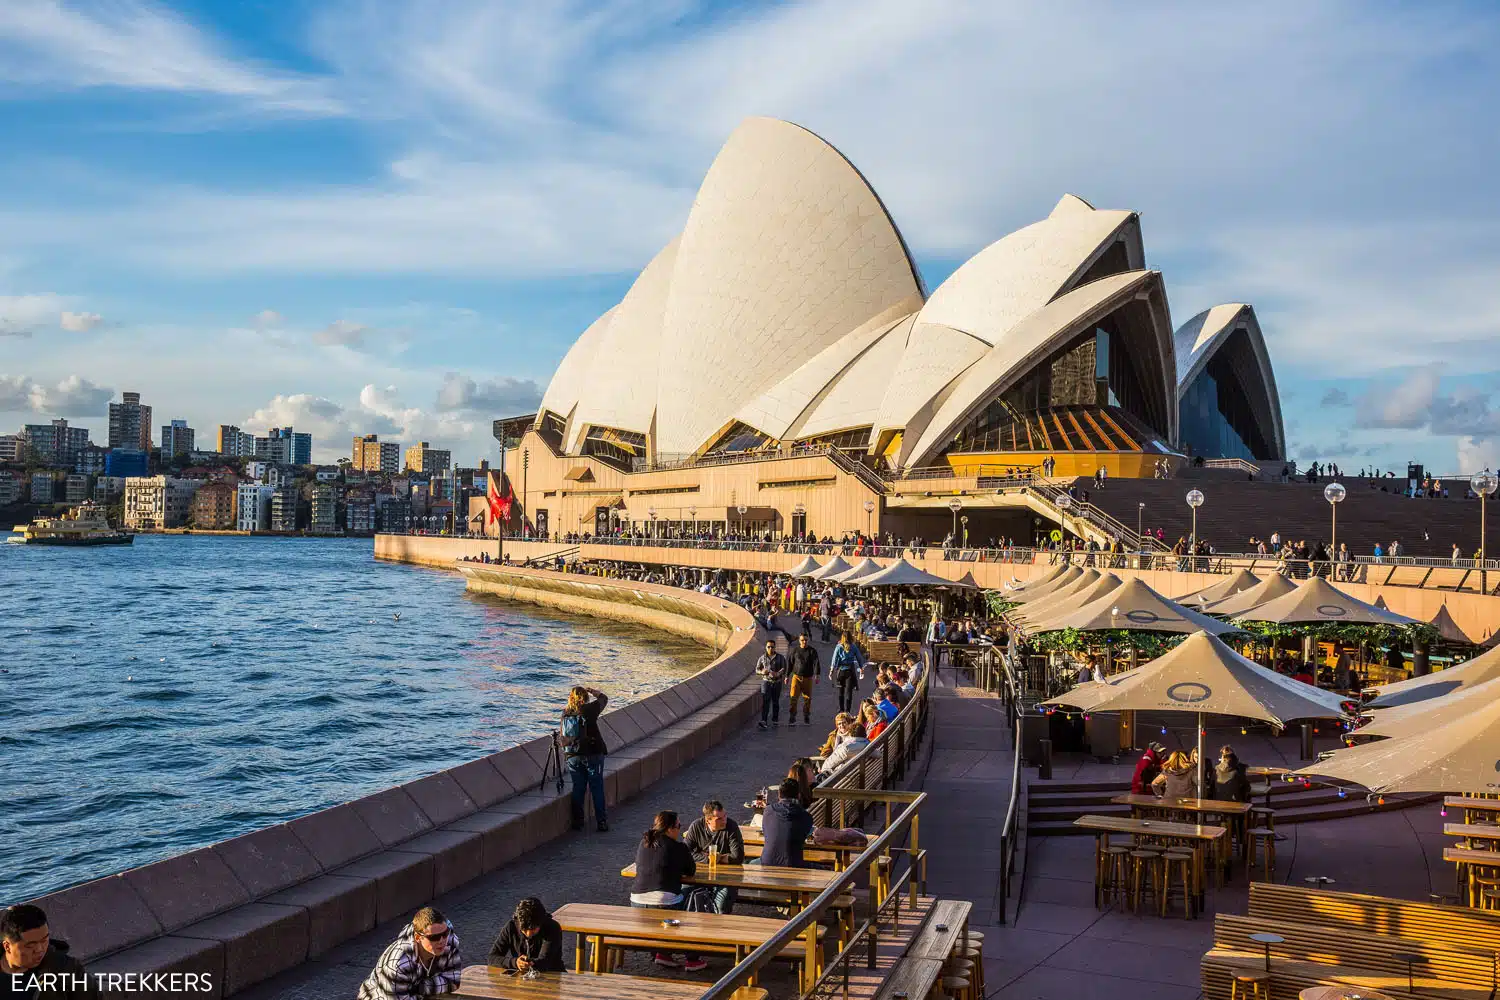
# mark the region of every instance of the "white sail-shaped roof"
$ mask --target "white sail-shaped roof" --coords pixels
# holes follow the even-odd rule
[[[921,286],[902,240],[882,204],[855,168],[829,144],[799,126],[765,118],[749,118],[734,131],[707,173],[682,234],[662,331],[656,448],[659,455],[696,453],[727,427],[742,406],[837,340],[866,325],[897,320],[922,307]]]
[[[1256,416],[1269,423],[1267,436],[1277,453],[1268,457],[1280,459],[1286,454],[1281,408],[1273,370],[1260,326],[1252,305],[1242,303],[1227,303],[1202,311],[1181,325],[1175,334],[1177,393],[1179,400],[1203,372],[1214,355],[1229,344],[1236,334],[1244,334],[1255,366],[1255,373],[1244,372],[1247,391],[1254,403],[1265,408]]]
[[[615,309],[611,308],[593,322],[565,354],[543,395],[539,411],[550,411],[566,419],[573,411],[584,391],[593,357],[598,344],[611,322]]]

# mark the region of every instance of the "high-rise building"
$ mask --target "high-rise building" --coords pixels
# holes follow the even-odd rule
[[[304,466],[312,464],[311,455],[312,451],[313,437],[311,433],[292,433],[292,458],[291,465]],[[291,428],[286,428],[290,432]]]
[[[26,443],[20,435],[0,435],[0,462],[25,463],[27,448]]]
[[[190,523],[195,528],[207,530],[225,530],[234,528],[237,517],[237,489],[235,485],[221,481],[207,483],[194,494],[190,508]]]
[[[89,475],[97,475],[104,472],[109,452],[106,448],[93,444],[89,444],[75,452],[73,471],[80,474]]]
[[[312,435],[308,433],[295,433],[292,427],[285,428],[271,428],[266,437],[254,437],[254,457],[279,464],[288,465],[311,465]]]
[[[125,485],[124,516],[126,526],[136,530],[158,530],[181,527],[187,522],[194,493],[203,485],[202,481],[181,479],[160,475],[153,477],[128,478]]]
[[[423,441],[406,449],[405,471],[429,474],[442,474],[451,467],[451,450],[431,449],[427,442]]]
[[[370,434],[354,438],[351,459],[352,468],[358,471],[375,472],[393,475],[400,471],[400,449],[398,444],[393,442],[379,442],[377,434]]]
[[[20,474],[5,470],[0,470],[0,506],[8,506],[20,502],[22,494],[22,479]]]
[[[299,511],[300,499],[296,491],[289,486],[278,487],[270,502],[270,529],[279,532],[295,532],[299,525]]]
[[[64,496],[67,502],[78,503],[89,499],[89,475],[73,473],[66,476]]]
[[[110,476],[125,478],[146,477],[149,471],[149,451],[132,448],[112,448],[105,457],[105,473]]]
[[[107,504],[111,502],[116,498],[122,496],[124,491],[125,478],[117,476],[101,475],[94,480],[93,499],[97,502]]]
[[[375,517],[373,501],[367,497],[356,499],[350,499],[346,501],[345,510],[345,526],[346,534],[353,535],[366,535],[373,534],[375,530]]]
[[[238,486],[236,528],[242,531],[265,531],[270,529],[270,502],[276,491],[276,487],[261,483],[243,483]]]
[[[186,420],[176,419],[161,428],[161,459],[164,464],[178,457],[185,456],[194,450],[195,431],[187,425]]]
[[[55,480],[52,473],[39,471],[32,474],[30,481],[30,502],[34,504],[45,504],[54,502],[55,490]]]
[[[151,430],[152,422],[152,407],[140,403],[140,394],[136,392],[123,392],[122,402],[109,404],[109,422],[108,445],[111,449],[124,448],[143,451],[149,454],[152,448]]]
[[[219,425],[217,437],[217,449],[219,453],[227,457],[253,457],[255,453],[255,436],[242,430],[236,425]]]
[[[328,535],[336,534],[338,530],[337,519],[338,494],[332,486],[320,484],[314,488],[312,495],[309,530],[309,534]]]
[[[20,436],[25,440],[27,457],[32,461],[59,468],[72,468],[78,451],[89,446],[89,433],[87,429],[70,427],[66,419],[58,418],[47,424],[28,424],[24,426]]]

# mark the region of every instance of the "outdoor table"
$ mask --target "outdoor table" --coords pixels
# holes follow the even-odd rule
[[[1442,831],[1445,835],[1465,838],[1464,849],[1473,847],[1469,840],[1483,840],[1500,843],[1500,824],[1468,823],[1444,823]]]
[[[1248,777],[1267,779],[1266,795],[1264,804],[1267,808],[1271,808],[1271,779],[1283,777],[1290,773],[1290,769],[1282,766],[1248,766],[1246,772]]]
[[[567,903],[552,913],[563,931],[578,934],[575,956],[575,972],[583,971],[586,938],[594,941],[591,970],[599,973],[602,963],[603,941],[606,937],[669,943],[669,951],[691,951],[696,946],[732,947],[736,965],[751,951],[772,939],[786,924],[779,919],[588,903]],[[809,983],[815,981],[820,969],[804,969],[804,976]],[[664,926],[662,920],[678,920],[677,926]],[[816,964],[822,961],[820,947]]]
[[[729,865],[721,863],[711,871],[707,864],[697,865],[695,873],[682,879],[685,884],[759,890],[772,894],[779,894],[799,910],[809,901],[825,891],[839,877],[839,873],[822,869],[756,865]],[[633,863],[621,870],[621,876],[634,879],[636,871]]]
[[[1319,985],[1303,989],[1298,995],[1300,1000],[1342,1000],[1350,996],[1357,996],[1362,1000],[1393,1000],[1386,994],[1361,987],[1330,985]]]
[[[1476,813],[1494,817],[1495,821],[1500,821],[1500,799],[1492,799],[1453,795],[1447,795],[1444,799],[1444,808],[1461,808],[1465,810],[1465,818],[1467,822],[1472,822]]]
[[[847,867],[849,859],[862,853],[868,844],[853,845],[821,844],[816,846],[810,838],[805,841],[804,860],[832,863],[836,871],[841,871]],[[763,831],[742,826],[740,828],[743,842],[747,849],[751,847],[764,848]]]
[[[1109,846],[1109,835],[1115,833],[1140,837],[1193,841],[1195,895],[1199,903],[1198,912],[1202,913],[1205,888],[1203,848],[1212,848],[1227,832],[1225,827],[1185,824],[1172,822],[1090,814],[1082,816],[1074,821],[1074,826],[1095,831],[1099,834],[1101,849]]]
[[[1233,830],[1238,832],[1242,853],[1247,849],[1248,832],[1246,828],[1248,813],[1252,807],[1250,803],[1237,801],[1195,798],[1168,798],[1147,794],[1128,793],[1115,796],[1109,801],[1113,804],[1129,805],[1133,812],[1163,811],[1167,813],[1178,812],[1217,814],[1225,818]],[[1226,851],[1223,858],[1227,866],[1230,860],[1230,852]]]
[[[1457,884],[1461,893],[1467,896],[1469,907],[1477,906],[1476,889],[1472,876],[1472,867],[1500,869],[1500,851],[1465,848],[1443,848],[1442,860],[1458,864]]]
[[[1285,938],[1277,934],[1266,932],[1257,932],[1249,936],[1250,940],[1264,945],[1265,955],[1265,971],[1270,973],[1270,948],[1272,944],[1284,943]]]
[[[528,979],[497,967],[478,965],[464,968],[457,997],[482,998],[489,1000],[698,1000],[704,991],[703,983],[614,974],[542,973],[538,978]],[[767,1000],[767,990],[743,986],[732,995],[735,1000]]]

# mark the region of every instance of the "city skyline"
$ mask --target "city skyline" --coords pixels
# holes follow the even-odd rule
[[[515,13],[484,4],[269,7],[252,16],[218,3],[15,4],[0,15],[0,115],[16,142],[0,197],[0,416],[17,425],[64,416],[85,427],[122,388],[134,388],[206,436],[223,422],[257,433],[290,424],[314,433],[320,461],[332,462],[356,433],[494,458],[489,420],[531,411],[565,350],[681,225],[708,158],[745,114],[772,114],[808,125],[856,161],[899,220],[928,289],[983,246],[1042,213],[1064,193],[1138,208],[1177,323],[1220,301],[1255,301],[1281,385],[1291,457],[1395,468],[1414,458],[1448,474],[1497,463],[1500,420],[1487,401],[1500,376],[1476,351],[1495,337],[1500,256],[1487,238],[1500,206],[1485,169],[1500,149],[1483,95],[1500,87],[1500,17],[1480,3],[1387,7],[1320,5],[1278,12],[1091,5],[1059,11],[867,5],[851,35],[841,5],[633,8]],[[1066,38],[1074,72],[1038,61]]]

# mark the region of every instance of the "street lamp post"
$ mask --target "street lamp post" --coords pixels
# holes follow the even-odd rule
[[[1193,489],[1186,496],[1186,501],[1192,510],[1192,529],[1190,550],[1196,551],[1196,510],[1205,502],[1205,496],[1199,489]]]
[[[955,543],[958,539],[958,526],[957,517],[959,512],[963,507],[962,501],[955,497],[949,501],[948,506],[953,517],[952,534]]]
[[[1481,591],[1487,593],[1487,576],[1484,564],[1487,557],[1486,538],[1486,511],[1487,497],[1500,487],[1500,479],[1488,472],[1483,472],[1472,477],[1470,482],[1471,486],[1481,499],[1481,542],[1480,549]]]
[[[873,500],[867,500],[863,504],[864,509],[867,514],[867,530],[866,534],[867,538],[871,536],[872,515],[875,508],[875,504]]]
[[[741,519],[741,533],[744,534],[744,518],[747,512],[747,506],[743,504],[739,504],[736,509]]]
[[[523,474],[522,507],[523,529],[523,536],[529,538],[529,517],[530,513],[528,492],[529,448],[524,448],[522,452]]]
[[[1330,561],[1336,563],[1337,557],[1336,515],[1337,505],[1347,497],[1347,489],[1339,482],[1328,483],[1323,492],[1324,498],[1330,504],[1331,518],[1331,543]]]
[[[696,515],[697,509],[695,505],[690,505],[687,509],[689,516],[692,520],[694,526],[691,533],[696,536]]]
[[[653,505],[646,510],[651,523],[651,530],[650,534],[653,539],[656,538],[656,524],[657,512]]]

